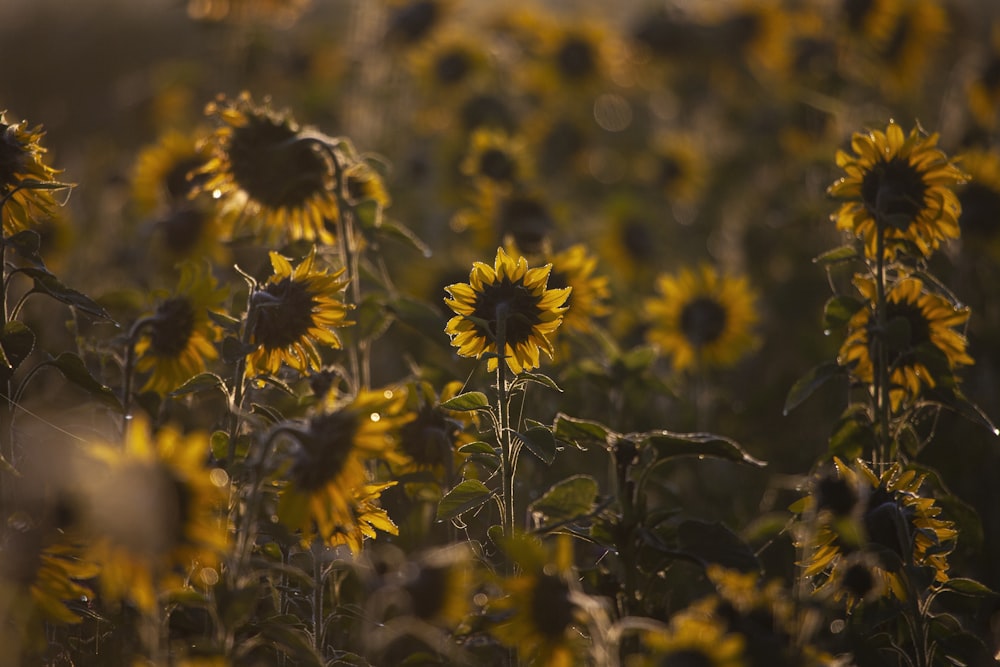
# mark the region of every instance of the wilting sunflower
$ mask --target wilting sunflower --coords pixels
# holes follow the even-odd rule
[[[331,545],[346,544],[355,554],[360,550],[363,537],[375,537],[375,527],[395,534],[395,526],[377,503],[381,491],[395,483],[373,484],[365,462],[376,458],[400,466],[407,461],[396,449],[399,429],[414,416],[405,411],[406,392],[400,389],[387,389],[383,391],[364,391],[352,400],[338,403],[332,397],[323,412],[314,416],[301,428],[288,427],[284,430],[295,440],[290,463],[284,475],[288,482],[281,491],[277,514],[282,523],[301,532],[302,542],[308,545],[315,535]]]
[[[218,563],[228,543],[228,529],[224,514],[229,477],[220,469],[211,469],[206,464],[209,447],[208,435],[197,432],[185,435],[169,427],[152,434],[143,420],[134,420],[129,427],[124,445],[105,443],[91,446],[92,464],[81,466],[80,477],[84,493],[84,525],[92,539],[87,556],[102,566],[100,580],[104,595],[113,600],[128,600],[145,612],[152,610],[160,593],[192,586],[201,587],[213,585],[219,578]]]
[[[820,479],[840,480],[850,493],[834,493],[839,500],[832,505],[828,502],[830,483],[826,496],[821,492],[824,487],[818,483],[808,497],[798,505],[803,517],[796,540],[799,547],[804,548],[803,575],[814,579],[818,590],[828,592],[839,586],[838,597],[844,593],[855,602],[864,598],[871,589],[860,585],[859,572],[847,572],[861,561],[851,555],[860,549],[875,556],[876,565],[871,565],[872,587],[901,599],[909,597],[903,576],[914,566],[928,569],[930,579],[926,585],[939,584],[948,580],[948,554],[953,550],[958,533],[952,522],[938,518],[942,510],[932,498],[920,496],[919,492],[926,476],[911,470],[906,472],[898,463],[891,466],[878,478],[861,459],[849,466],[839,459],[834,458],[835,471]],[[844,585],[845,577],[856,588]],[[851,497],[854,502],[843,502]]]
[[[52,184],[59,172],[44,163],[43,156],[46,151],[40,143],[44,133],[40,127],[28,128],[25,122],[9,124],[5,117],[6,111],[0,110],[0,203],[2,214],[2,226],[4,235],[10,235],[38,224],[44,219],[51,216],[57,205],[52,195],[53,190],[38,186],[42,184]]]
[[[247,357],[247,374],[277,374],[283,362],[299,371],[320,370],[322,366],[316,343],[340,349],[342,343],[333,329],[353,324],[345,319],[349,306],[344,303],[340,294],[347,285],[347,280],[341,280],[344,269],[329,273],[316,267],[316,250],[315,246],[294,269],[288,259],[272,251],[270,257],[274,273],[267,282],[255,289],[250,298],[250,342],[257,347]]]
[[[880,231],[884,236],[885,257],[892,259],[900,248],[913,245],[925,258],[938,248],[941,242],[959,236],[958,217],[960,213],[959,201],[951,188],[963,182],[964,175],[937,146],[938,134],[923,137],[916,127],[906,136],[895,122],[890,122],[885,132],[874,130],[867,133],[854,133],[851,144],[854,156],[839,150],[836,155],[836,164],[847,173],[828,188],[828,193],[835,198],[847,200],[833,216],[838,228],[850,232],[864,241],[866,253],[871,258],[877,257],[877,241]]]
[[[646,334],[649,342],[659,345],[662,351],[670,356],[674,368],[679,372],[694,369],[731,366],[757,345],[758,339],[752,331],[757,319],[755,305],[756,296],[745,277],[722,275],[706,264],[695,270],[684,268],[676,276],[662,275],[657,280],[658,297],[646,300],[646,311],[651,325]]]
[[[714,617],[697,612],[681,611],[672,618],[669,627],[660,632],[650,631],[642,634],[643,655],[634,654],[626,660],[627,667],[685,667],[689,666],[710,667],[744,667],[746,663],[743,653],[744,640],[741,635],[728,632],[724,624]]]
[[[946,379],[941,373],[952,373],[959,365],[971,365],[975,361],[967,354],[965,336],[955,329],[964,325],[970,315],[969,309],[957,306],[942,296],[927,291],[919,278],[904,276],[893,282],[886,295],[886,320],[889,331],[881,339],[886,346],[889,369],[890,400],[893,411],[898,411],[904,402],[917,400],[923,387],[932,388]],[[872,333],[878,322],[875,311],[876,287],[874,280],[859,275],[854,282],[868,304],[852,316],[848,324],[848,334],[839,351],[838,362],[847,367],[859,381],[870,384],[874,381],[874,361],[878,339]]]
[[[266,103],[262,106],[255,105],[248,93],[243,93],[233,102],[223,97],[208,105],[206,113],[216,118],[220,125],[210,139],[211,158],[199,173],[204,175],[204,181],[198,187],[218,199],[235,226],[249,222],[252,231],[264,235],[270,241],[306,239],[330,244],[335,240],[330,227],[339,215],[331,159],[323,147],[324,141],[300,128],[287,112],[276,112]]]
[[[457,315],[449,320],[445,329],[459,355],[479,358],[485,353],[499,355],[497,343],[500,321],[504,323],[504,344],[502,355],[509,368],[516,374],[539,367],[539,349],[552,357],[553,347],[548,337],[560,326],[571,288],[548,289],[546,285],[552,265],[530,269],[523,257],[515,262],[502,248],[498,248],[493,268],[481,262],[475,262],[468,283],[453,284],[445,288],[451,297],[444,301]],[[490,356],[487,369],[494,372],[498,366],[498,356]]]
[[[1000,234],[1000,154],[995,150],[988,151],[978,149],[965,152],[961,157],[962,169],[969,174],[969,181],[958,190],[958,196],[961,207],[959,222],[963,239],[963,249],[978,251],[991,249],[996,252]]]
[[[572,577],[572,544],[562,536],[547,550],[541,545],[532,545],[525,539],[518,539],[517,557],[520,573],[505,578],[499,581],[503,597],[489,602],[488,611],[499,618],[490,631],[505,645],[516,648],[523,663],[551,667],[570,667],[579,664],[587,644],[578,629],[586,624],[586,611],[579,603],[579,592]]]
[[[206,370],[206,361],[215,359],[218,355],[213,343],[218,339],[218,328],[209,318],[209,312],[220,308],[227,295],[227,288],[219,287],[207,264],[185,263],[181,268],[181,274],[175,293],[159,301],[153,313],[141,319],[136,325],[140,334],[135,346],[136,370],[141,373],[152,372],[141,391],[154,391],[162,395],[169,393],[191,378]]]

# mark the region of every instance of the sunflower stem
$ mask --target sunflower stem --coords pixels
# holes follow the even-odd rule
[[[875,402],[877,412],[878,424],[877,452],[872,452],[879,475],[888,463],[891,447],[889,428],[890,422],[889,410],[890,404],[890,395],[888,365],[887,332],[888,328],[886,308],[885,273],[885,226],[878,222],[876,236],[876,321],[879,334],[876,338],[877,348],[874,382]]]
[[[503,301],[496,307],[497,331],[496,337],[497,361],[497,377],[499,438],[501,449],[502,504],[503,535],[510,538],[513,534],[514,516],[513,465],[512,446],[510,436],[510,420],[507,390],[506,334],[506,321],[509,314],[509,305]]]

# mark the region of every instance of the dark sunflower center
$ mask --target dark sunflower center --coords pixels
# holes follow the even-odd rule
[[[721,336],[725,329],[727,317],[726,309],[717,301],[710,297],[702,296],[694,299],[687,303],[681,311],[680,320],[680,327],[683,334],[695,347],[701,347],[713,343]]]
[[[841,581],[841,587],[854,596],[858,598],[862,598],[870,592],[875,587],[875,580],[873,575],[869,568],[861,564],[855,563],[846,570]]]
[[[662,656],[656,663],[658,667],[712,667],[714,661],[702,651],[691,648],[687,648],[670,651]]]
[[[979,78],[981,84],[989,91],[994,91],[1000,88],[1000,57],[993,56],[983,70]]]
[[[569,79],[581,79],[593,73],[596,66],[596,60],[593,47],[587,40],[582,37],[576,35],[568,37],[561,45],[556,54],[556,61],[559,71]]]
[[[328,165],[310,143],[300,139],[297,133],[286,124],[267,118],[253,118],[246,126],[235,128],[229,148],[229,156],[233,177],[237,185],[256,201],[271,209],[291,209],[303,207],[311,198],[324,191],[328,173]]]
[[[901,559],[904,564],[912,561],[912,524],[914,509],[900,502],[896,495],[880,487],[873,492],[869,499],[868,506],[863,518],[864,527],[869,541],[892,552]],[[884,564],[894,570],[896,564],[890,562]]]
[[[499,227],[502,237],[511,236],[519,249],[524,253],[533,254],[541,251],[545,240],[553,229],[555,225],[546,206],[540,201],[530,196],[514,195],[504,201],[499,212]]]
[[[434,62],[434,73],[438,81],[443,84],[450,85],[454,85],[462,81],[468,74],[471,69],[471,62],[468,54],[458,48],[441,54]]]
[[[886,310],[886,317],[889,331],[883,339],[886,343],[888,359],[890,366],[903,365],[909,357],[915,353],[916,349],[926,344],[932,344],[930,333],[930,324],[921,309],[915,304],[908,302],[888,302]],[[875,337],[873,335],[870,347],[874,348]],[[875,349],[870,349],[870,354],[876,354]]]
[[[565,632],[566,628],[572,623],[574,607],[569,598],[569,590],[565,583],[557,576],[543,573],[538,579],[531,595],[530,614],[534,626],[540,634],[547,638],[554,639],[561,637]]]
[[[643,262],[650,261],[654,257],[653,237],[644,221],[637,217],[630,217],[623,221],[621,227],[620,238],[623,246],[631,259]]]
[[[744,48],[760,35],[763,24],[761,16],[755,13],[746,12],[738,15],[728,20],[724,26],[723,34],[726,35],[728,42]]]
[[[659,176],[661,185],[668,187],[673,185],[680,180],[683,175],[683,166],[674,156],[662,156],[659,161]]]
[[[417,42],[430,32],[439,18],[440,9],[436,0],[416,0],[397,9],[389,19],[387,33],[389,38],[405,43]]]
[[[5,190],[19,181],[18,174],[24,170],[27,156],[25,150],[17,140],[14,127],[0,122],[0,188]]]
[[[150,337],[150,349],[156,357],[177,358],[186,348],[194,330],[195,322],[195,314],[192,304],[186,297],[176,297],[167,300],[158,305],[149,329]]]
[[[193,206],[184,206],[175,210],[167,217],[159,222],[159,226],[163,232],[165,244],[170,252],[177,255],[184,255],[195,246],[207,221],[205,214]]]
[[[838,517],[843,517],[849,515],[858,503],[858,495],[852,486],[847,480],[832,474],[822,477],[816,487],[817,510],[828,510]]]
[[[527,342],[531,338],[534,328],[540,321],[538,304],[540,298],[528,290],[521,281],[513,282],[505,276],[500,282],[484,285],[483,291],[477,295],[473,316],[486,321],[490,330],[482,333],[494,336],[498,331],[498,321],[497,312],[499,306],[505,305],[507,309],[506,326],[506,343],[511,346]]]
[[[347,177],[346,181],[348,196],[355,201],[363,201],[372,199],[375,191],[374,185],[375,183],[374,178],[370,176],[360,176],[356,174],[352,174]]]
[[[921,173],[908,161],[895,156],[889,162],[880,158],[863,176],[861,187],[862,199],[868,211],[874,216],[877,223],[905,230],[919,215],[924,206],[924,198],[927,188]]]
[[[453,421],[446,418],[442,411],[431,406],[424,406],[418,411],[416,419],[406,423],[400,430],[400,448],[418,464],[430,466],[447,464],[453,450],[455,439],[459,432]]]
[[[464,103],[459,112],[463,127],[466,131],[471,131],[480,127],[497,127],[510,131],[514,129],[516,125],[515,117],[508,105],[501,97],[487,93],[481,93],[473,96]]]
[[[509,182],[513,180],[515,175],[515,163],[508,153],[498,148],[489,148],[480,155],[478,168],[479,173],[494,181],[501,182]]]
[[[959,198],[961,206],[960,226],[963,235],[972,235],[984,238],[992,237],[1000,227],[1000,192],[981,183],[973,182],[966,186]]]
[[[413,615],[425,621],[432,620],[440,614],[447,600],[448,569],[443,567],[422,567],[417,577],[405,588],[410,596]]]
[[[268,349],[283,349],[303,338],[314,325],[313,312],[316,302],[311,292],[305,284],[287,277],[275,283],[268,283],[262,291],[271,298],[261,300],[261,306],[257,309],[256,320],[253,330],[253,340]]]
[[[353,441],[358,427],[357,416],[347,411],[339,411],[312,419],[309,426],[308,433],[299,440],[301,447],[298,455],[294,460],[289,474],[299,488],[308,493],[320,489],[340,474],[354,446]]]
[[[870,14],[873,8],[874,0],[844,0],[842,7],[847,24],[853,31],[859,31]]]
[[[183,201],[196,189],[198,185],[207,179],[207,174],[197,174],[193,172],[204,164],[202,159],[193,156],[177,161],[164,176],[164,183],[167,193],[174,202]]]

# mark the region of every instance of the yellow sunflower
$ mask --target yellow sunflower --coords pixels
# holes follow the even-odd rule
[[[137,419],[130,424],[124,444],[94,444],[90,449],[93,459],[90,465],[84,464],[79,474],[84,494],[84,526],[92,537],[87,556],[101,566],[101,590],[110,600],[128,600],[145,612],[152,610],[160,593],[191,586],[202,587],[213,585],[219,578],[219,561],[228,544],[228,528],[224,513],[228,492],[228,476],[220,469],[208,468],[209,437],[203,433],[182,434],[170,426],[152,434],[144,420]]]
[[[396,483],[372,483],[366,461],[377,459],[398,465],[406,464],[406,458],[397,451],[399,429],[415,416],[406,411],[406,392],[400,388],[381,391],[362,391],[353,400],[336,402],[332,397],[322,412],[310,418],[302,429],[286,429],[295,442],[290,464],[283,475],[288,481],[280,493],[277,514],[282,523],[301,532],[302,543],[308,545],[316,535],[330,545],[346,544],[354,554],[360,552],[364,536],[374,538],[376,528],[396,535],[396,527],[377,503],[381,492]]]
[[[656,284],[660,295],[645,301],[650,327],[646,335],[649,342],[656,344],[670,357],[674,368],[679,372],[710,367],[727,367],[733,365],[759,343],[752,329],[758,320],[755,305],[756,295],[745,277],[722,275],[705,263],[697,271],[685,268],[675,275],[660,275]]]
[[[525,253],[536,254],[545,250],[556,227],[558,214],[541,192],[516,184],[509,188],[494,187],[480,179],[476,184],[475,199],[472,206],[457,212],[450,225],[457,232],[472,232],[473,244],[484,249],[496,245],[513,243]]]
[[[694,612],[682,611],[671,618],[670,626],[661,632],[649,631],[642,634],[643,654],[630,655],[626,662],[626,667],[652,667],[660,665],[697,665],[701,667],[743,667],[747,664],[743,654],[744,640],[741,635],[728,632],[724,624],[712,616]]]
[[[959,222],[965,247],[971,250],[980,250],[991,249],[996,252],[1000,234],[1000,172],[1000,153],[996,150],[973,149],[963,154],[960,159],[962,168],[969,176],[969,181],[958,189],[958,197],[961,207]]]
[[[874,130],[867,133],[854,133],[851,144],[854,155],[839,150],[836,155],[836,163],[847,174],[828,188],[828,194],[845,201],[833,216],[838,228],[850,232],[864,241],[867,257],[877,257],[877,240],[880,232],[884,235],[885,257],[892,259],[900,248],[913,245],[925,258],[937,249],[942,241],[959,237],[960,204],[952,188],[963,181],[964,175],[937,146],[938,134],[923,137],[915,127],[907,137],[895,122],[890,122],[885,132]]]
[[[504,330],[504,344],[502,355],[509,368],[516,374],[539,366],[539,350],[545,351],[551,359],[553,349],[548,337],[560,326],[571,288],[548,289],[546,285],[552,265],[529,269],[525,259],[513,260],[502,248],[498,248],[493,268],[481,262],[474,263],[468,283],[453,284],[445,288],[451,297],[444,301],[457,315],[449,320],[445,329],[459,355],[478,358],[487,353],[493,353],[488,362],[488,371],[495,371],[498,366],[497,340],[501,322]]]
[[[489,65],[489,54],[482,40],[467,31],[454,28],[434,35],[423,44],[415,48],[409,55],[409,64],[420,85],[424,87],[433,100],[452,94],[486,71]]]
[[[196,173],[207,164],[210,155],[207,145],[202,142],[202,133],[196,131],[188,133],[172,130],[165,133],[157,143],[142,150],[133,169],[132,180],[132,195],[139,215],[155,219],[153,232],[162,238],[163,243],[154,244],[158,250],[161,246],[171,258],[208,256],[218,263],[223,261],[225,255],[219,218],[212,209],[210,196],[195,197],[199,181],[204,181],[205,175]]]
[[[462,173],[484,184],[500,188],[509,188],[515,183],[528,180],[531,175],[531,168],[523,142],[516,137],[512,137],[501,131],[489,128],[479,128],[472,133],[469,150],[461,165]]]
[[[344,172],[347,198],[353,205],[368,201],[375,202],[380,209],[388,207],[391,202],[390,198],[381,175],[367,162],[359,160],[346,168]]]
[[[249,223],[253,232],[261,234],[269,241],[306,239],[328,244],[333,243],[332,223],[337,219],[338,209],[331,157],[323,151],[322,141],[304,131],[287,112],[276,112],[267,105],[256,106],[248,93],[243,93],[233,102],[223,97],[208,105],[206,112],[221,124],[209,140],[211,157],[198,174],[205,180],[198,187],[217,199],[234,225]]]
[[[218,327],[209,319],[209,312],[220,308],[227,295],[227,288],[219,287],[207,264],[185,263],[181,268],[181,275],[175,292],[158,303],[153,314],[142,318],[136,325],[141,335],[135,345],[136,370],[141,373],[151,373],[141,391],[154,391],[162,395],[169,393],[194,376],[206,370],[206,361],[216,359],[218,355],[214,345],[219,335]]]
[[[43,156],[46,151],[39,143],[45,134],[40,127],[30,128],[23,122],[14,124],[8,123],[5,117],[6,111],[0,110],[0,205],[3,233],[7,236],[34,226],[51,216],[57,205],[52,189],[40,188],[39,184],[50,184],[55,182],[55,177],[59,172],[44,163]]]
[[[247,374],[276,374],[280,369],[282,362],[299,371],[320,370],[322,366],[316,343],[340,349],[342,343],[333,329],[353,324],[345,318],[349,306],[343,302],[341,294],[348,282],[341,279],[344,269],[331,273],[316,267],[316,250],[314,246],[309,254],[294,269],[288,259],[272,251],[270,257],[274,273],[267,282],[254,290],[251,296],[248,323],[251,344],[257,347],[247,357]]]
[[[523,537],[518,552],[519,573],[502,579],[499,583],[503,596],[489,602],[488,611],[500,618],[491,628],[491,633],[505,645],[516,648],[523,663],[548,667],[571,667],[580,663],[587,645],[580,631],[586,622],[586,611],[578,604],[576,583],[572,576],[572,543],[563,536],[547,549],[540,544],[532,545]]]
[[[664,135],[655,140],[652,150],[637,161],[637,168],[640,178],[667,196],[670,202],[691,203],[697,200],[705,185],[705,160],[698,150],[692,138],[684,135]]]
[[[720,10],[711,4],[707,5],[715,15],[707,17],[709,24],[715,28],[719,47],[737,49],[738,60],[747,62],[755,69],[773,74],[783,74],[788,70],[790,55],[790,42],[791,18],[786,8],[768,0],[741,0]]]
[[[893,411],[898,411],[904,402],[914,401],[920,396],[922,387],[932,388],[946,378],[934,374],[951,372],[961,365],[970,365],[975,363],[966,350],[966,338],[956,328],[965,324],[970,315],[969,309],[957,306],[942,296],[925,290],[923,280],[910,276],[904,276],[893,282],[886,295],[886,321],[890,332],[881,338],[886,346],[889,368],[890,400]],[[873,335],[877,316],[873,309],[876,296],[875,280],[858,275],[853,282],[869,304],[853,315],[848,324],[848,334],[839,351],[838,362],[847,367],[859,381],[870,384],[874,381],[874,356],[877,339]],[[932,363],[933,372],[927,365],[939,359],[946,363]]]
[[[804,548],[803,575],[814,580],[818,590],[858,602],[875,589],[905,600],[908,596],[900,565],[928,568],[936,585],[948,580],[948,554],[953,550],[958,533],[952,522],[938,518],[942,509],[932,499],[918,494],[926,476],[904,469],[897,463],[890,466],[879,478],[859,459],[849,466],[835,457],[835,470],[821,478],[801,505],[803,513],[796,540],[799,547]],[[875,557],[866,562],[852,556],[859,548]],[[860,563],[874,579],[865,587],[863,573],[856,569]]]

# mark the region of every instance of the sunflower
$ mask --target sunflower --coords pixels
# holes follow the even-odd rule
[[[911,0],[898,4],[891,16],[888,31],[878,39],[861,43],[862,49],[868,52],[866,61],[860,64],[863,76],[893,91],[911,90],[923,84],[925,67],[934,57],[936,48],[941,44],[950,28],[948,14],[937,0]]]
[[[433,36],[409,54],[409,64],[415,76],[433,100],[443,95],[450,95],[487,70],[489,63],[489,54],[482,41],[465,31],[452,29]]]
[[[359,160],[346,168],[344,172],[347,199],[353,204],[359,204],[365,202],[373,202],[381,209],[388,207],[391,202],[390,198],[381,175],[367,162]]]
[[[835,457],[833,471],[820,478],[809,495],[799,505],[802,515],[796,540],[799,547],[804,548],[803,576],[814,579],[818,592],[847,597],[856,603],[875,589],[905,600],[908,596],[903,577],[912,565],[929,571],[932,583],[939,584],[948,581],[948,554],[953,550],[958,533],[952,522],[938,518],[942,509],[932,499],[918,494],[926,476],[913,471],[905,471],[898,463],[891,466],[879,477],[860,459],[850,466]],[[824,501],[822,480],[827,480],[827,488],[833,488],[836,482],[850,493],[835,496],[854,498],[853,503],[839,502],[832,505]],[[866,561],[852,555],[859,549],[876,557]],[[864,573],[856,568],[860,565],[867,568],[872,580],[865,586]]]
[[[704,157],[699,153],[690,137],[682,135],[664,135],[655,140],[652,151],[642,157],[637,164],[640,178],[667,196],[671,202],[690,203],[696,201],[705,184],[705,170]]]
[[[285,476],[287,483],[281,491],[277,514],[283,524],[300,531],[303,544],[308,545],[315,535],[332,545],[345,544],[356,554],[360,550],[363,537],[374,537],[376,528],[395,534],[395,526],[377,503],[381,491],[396,483],[376,484],[371,481],[365,461],[377,459],[396,465],[404,465],[407,459],[397,451],[399,429],[415,416],[405,410],[407,393],[401,389],[387,389],[383,391],[363,391],[350,401],[329,398],[322,412],[315,415],[301,428],[287,428],[295,443]]]
[[[89,558],[101,565],[100,588],[110,600],[129,600],[145,613],[152,610],[160,593],[192,586],[211,586],[219,579],[219,559],[227,547],[228,531],[223,513],[227,497],[228,477],[222,469],[209,469],[206,465],[210,439],[203,433],[182,434],[169,426],[153,434],[143,419],[131,422],[124,444],[99,443],[89,448],[94,461],[81,467],[80,476],[84,494],[84,525],[94,540],[88,550]]]
[[[856,38],[862,42],[877,43],[885,41],[891,35],[900,6],[902,0],[841,0],[839,17],[841,24],[849,36]]]
[[[880,338],[886,346],[889,370],[890,400],[893,411],[898,411],[904,402],[916,400],[920,396],[922,387],[933,388],[960,365],[970,365],[975,362],[966,352],[966,338],[955,329],[964,325],[971,313],[968,308],[958,307],[944,297],[925,290],[923,280],[910,276],[899,277],[887,292],[885,320],[889,331],[877,339],[873,334],[878,319],[873,306],[877,295],[875,281],[859,275],[854,282],[868,304],[852,316],[848,323],[848,334],[839,351],[838,362],[847,367],[858,380],[869,384],[873,383],[875,344]]]
[[[983,249],[984,245],[995,249],[1000,238],[1000,181],[1000,154],[995,150],[974,149],[965,153],[960,157],[962,169],[969,174],[969,181],[958,190],[958,197],[961,207],[959,222],[963,238],[966,242],[963,247],[969,249]]]
[[[257,348],[247,357],[247,374],[277,374],[283,362],[299,371],[320,370],[322,364],[315,343],[341,348],[341,341],[333,329],[353,324],[345,319],[349,306],[343,302],[340,294],[348,282],[340,279],[344,269],[331,273],[315,268],[316,250],[314,246],[309,254],[294,269],[288,259],[272,251],[270,257],[274,273],[267,282],[254,290],[250,298],[250,312],[248,316],[250,341]]]
[[[502,579],[499,583],[503,596],[490,602],[488,611],[499,619],[491,629],[492,634],[504,644],[516,648],[519,656],[526,663],[548,667],[570,667],[579,663],[584,645],[579,629],[586,621],[586,613],[579,603],[576,583],[572,577],[572,544],[563,536],[547,549],[524,538],[517,541],[522,543],[516,548],[519,573]]]
[[[678,372],[709,367],[726,367],[734,364],[757,345],[758,341],[752,330],[758,319],[754,304],[756,296],[745,277],[721,275],[708,265],[702,265],[698,270],[682,269],[678,275],[661,275],[656,282],[661,296],[646,300],[646,309],[650,322],[647,338],[652,343],[659,345],[662,351],[671,356],[673,366]]]
[[[181,274],[176,291],[158,303],[153,314],[145,317],[135,324],[141,336],[135,344],[136,370],[141,373],[152,372],[141,391],[154,391],[162,395],[169,393],[191,378],[206,370],[206,361],[215,359],[218,355],[213,343],[218,339],[218,328],[209,318],[209,312],[218,309],[227,296],[226,288],[218,286],[207,264],[186,263],[181,266]]]
[[[262,106],[255,105],[248,93],[243,93],[234,102],[222,97],[207,106],[206,112],[221,124],[209,140],[211,157],[198,174],[204,178],[198,189],[211,193],[235,225],[248,221],[254,226],[252,230],[272,241],[305,239],[330,244],[335,240],[328,226],[339,216],[331,158],[324,150],[324,140],[300,128],[287,112],[276,112],[266,103]]]
[[[41,184],[51,185],[59,172],[44,163],[43,156],[46,150],[39,144],[44,135],[42,127],[28,128],[25,122],[10,125],[5,118],[6,111],[0,109],[0,209],[2,213],[2,226],[4,235],[8,236],[36,225],[43,219],[51,216],[57,205],[53,195],[54,190]]]
[[[534,254],[544,252],[556,227],[556,215],[550,203],[541,192],[516,184],[509,188],[494,187],[482,180],[477,180],[473,205],[461,210],[452,218],[451,228],[458,233],[469,231],[474,237],[473,242],[476,247],[490,247],[497,244],[505,245],[513,243],[525,253]]]
[[[960,213],[959,201],[951,188],[962,182],[965,175],[936,147],[938,135],[922,136],[915,127],[907,137],[895,122],[890,122],[885,132],[874,130],[865,134],[855,133],[852,139],[853,156],[843,151],[837,151],[836,162],[847,174],[828,188],[828,193],[836,198],[846,200],[833,217],[838,228],[850,232],[863,239],[867,256],[876,258],[879,233],[884,237],[886,258],[893,259],[900,248],[913,245],[925,258],[937,249],[942,241],[959,237],[958,217]]]
[[[728,632],[723,623],[710,615],[684,610],[673,617],[668,628],[661,632],[649,631],[642,634],[643,655],[636,654],[629,656],[625,663],[627,667],[683,667],[696,665],[700,667],[742,667],[746,664],[743,652],[744,640],[741,635]]]
[[[787,9],[768,0],[741,0],[715,16],[709,18],[710,25],[715,28],[717,44],[723,48],[731,47],[737,49],[736,58],[738,62],[747,62],[758,69],[780,75],[787,71],[790,57],[789,37],[791,20]]]
[[[469,150],[461,165],[462,173],[480,182],[501,188],[509,188],[512,184],[530,179],[531,170],[523,142],[500,131],[488,128],[479,128],[472,133]]]
[[[386,35],[386,41],[390,43],[408,47],[414,46],[426,39],[437,29],[449,11],[454,0],[392,0],[387,20]]]
[[[997,111],[1000,106],[1000,23],[996,23],[992,26],[991,35],[991,48],[984,58],[976,72],[976,76],[967,85],[966,95],[969,109],[973,117],[980,127],[987,129],[992,129],[996,126],[998,117]]]
[[[172,129],[164,134],[157,143],[142,150],[133,169],[132,180],[132,193],[138,214],[155,219],[155,231],[161,235],[163,244],[155,244],[156,248],[163,247],[171,258],[208,256],[220,263],[225,255],[221,239],[223,232],[208,196],[194,197],[206,175],[196,173],[207,164],[210,155],[200,132],[183,133]]]
[[[493,268],[481,262],[474,263],[468,283],[453,284],[445,288],[451,297],[444,301],[457,315],[449,320],[445,329],[459,355],[479,358],[485,353],[493,353],[488,362],[488,371],[496,371],[498,366],[497,339],[501,322],[504,330],[504,345],[502,355],[509,368],[516,374],[539,366],[539,350],[545,351],[551,359],[553,349],[548,337],[560,326],[571,288],[546,289],[551,265],[530,269],[523,257],[515,261],[500,247],[497,252]]]

